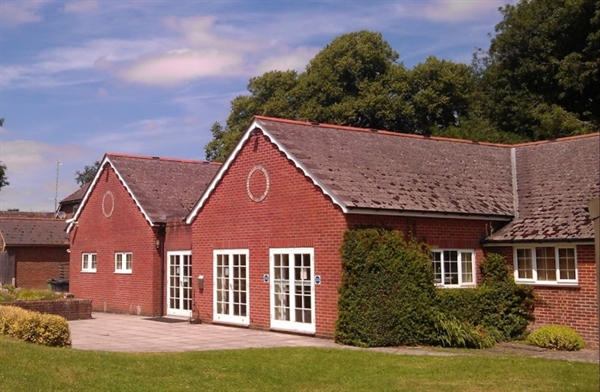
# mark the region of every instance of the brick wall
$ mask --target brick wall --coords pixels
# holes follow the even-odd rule
[[[479,264],[484,257],[484,251],[481,244],[481,239],[485,237],[486,230],[492,225],[492,221],[469,219],[430,218],[398,217],[350,214],[347,217],[348,227],[353,228],[368,226],[384,227],[399,230],[421,242],[427,243],[433,249],[473,249],[475,253],[476,273],[476,283],[481,280]]]
[[[166,251],[172,251],[191,250],[192,244],[191,230],[191,226],[186,224],[183,220],[179,219],[177,220],[171,220],[167,223],[165,237],[165,247]]]
[[[270,328],[270,296],[269,283],[263,283],[263,274],[269,274],[269,249],[288,247],[314,247],[314,274],[322,277],[322,283],[315,286],[316,320],[316,335],[331,337],[337,317],[337,290],[341,280],[341,267],[339,261],[339,249],[346,224],[342,212],[298,169],[262,135],[251,137],[230,167],[192,224],[193,274],[206,276],[205,289],[201,292],[194,286],[194,312],[196,317],[209,322],[213,320],[213,249],[249,248],[250,326],[254,328]],[[249,171],[257,165],[264,167],[269,177],[269,187],[267,195],[262,202],[251,201],[246,188]],[[255,172],[250,181],[252,195],[259,196],[265,191],[266,183],[263,173]]]
[[[16,265],[16,287],[41,289],[47,288],[47,280],[53,278],[69,278],[68,272],[69,256],[67,252],[68,246],[54,247],[15,247],[10,249],[9,252],[15,255]]]
[[[51,314],[63,316],[68,320],[73,320],[92,319],[92,303],[90,300],[68,299],[66,300],[51,300],[29,301],[18,301],[7,303],[0,303],[0,305],[10,306],[14,306],[41,313]]]
[[[322,283],[315,286],[316,334],[320,336],[332,336],[337,315],[338,288],[341,282],[341,263],[339,250],[343,240],[343,233],[346,228],[373,225],[399,229],[413,235],[435,247],[444,248],[475,249],[477,262],[483,258],[483,252],[480,242],[491,222],[481,220],[391,217],[370,215],[344,215],[338,207],[273,145],[265,137],[258,135],[250,138],[199,213],[192,225],[193,266],[195,275],[201,274],[206,277],[205,290],[194,290],[195,315],[206,321],[213,320],[213,249],[249,249],[250,281],[250,326],[257,328],[270,328],[270,286],[262,280],[264,274],[269,274],[269,248],[314,247],[314,274],[322,277]],[[259,165],[265,168],[270,179],[268,194],[262,202],[251,201],[246,188],[250,170]],[[249,183],[252,195],[262,195],[265,189],[265,181],[254,175]]]
[[[161,249],[156,247],[156,241],[159,236],[156,230],[152,228],[112,169],[108,166],[103,172],[78,218],[78,224],[71,232],[70,289],[77,297],[93,300],[93,310],[100,311],[159,316],[162,310],[162,278]],[[115,252],[133,252],[132,274],[115,273]],[[81,272],[81,258],[83,252],[97,252],[97,273]],[[114,199],[114,209],[108,218],[104,213],[111,211],[110,197],[105,195],[108,191],[112,192]],[[104,211],[101,206],[104,200]]]
[[[574,329],[581,334],[587,345],[598,348],[598,306],[597,297],[596,266],[594,256],[594,244],[577,246],[578,277],[579,283],[577,287],[566,287],[535,285],[534,290],[537,297],[534,315],[536,319],[529,327],[536,328],[544,325],[553,324],[566,325]],[[489,248],[488,252],[503,253],[512,272],[514,268],[512,247]]]

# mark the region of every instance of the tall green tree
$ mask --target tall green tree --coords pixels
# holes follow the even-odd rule
[[[101,161],[97,161],[92,165],[86,165],[82,171],[75,171],[75,180],[78,185],[82,186],[93,180],[96,174],[100,167]]]
[[[231,103],[231,111],[224,127],[217,122],[213,124],[211,131],[213,138],[205,147],[207,160],[222,162],[233,148],[248,125],[254,115],[260,115],[287,118],[297,118],[296,102],[292,93],[297,83],[298,76],[296,71],[270,71],[261,76],[250,79],[247,88],[251,96],[236,96]]]
[[[231,112],[224,126],[219,123],[214,123],[211,129],[214,138],[205,147],[207,159],[215,161],[223,161],[231,151],[248,125],[253,115],[260,115],[385,130],[408,133],[431,134],[432,130],[444,129],[450,126],[458,126],[461,120],[468,117],[470,108],[469,100],[476,80],[468,66],[430,58],[423,64],[409,71],[398,61],[399,56],[378,32],[360,31],[337,37],[311,60],[303,73],[298,74],[293,71],[272,71],[250,80],[248,87],[250,94],[236,97],[231,104]]]
[[[5,164],[3,164],[0,160],[0,190],[4,187],[9,185],[9,183],[7,180],[6,174],[7,168]],[[3,127],[4,122],[4,118],[0,118],[0,127]]]
[[[534,139],[544,139],[583,133],[599,129],[600,125],[600,3],[596,0],[525,0],[500,8],[504,18],[496,27],[496,35],[492,40],[488,51],[476,59],[484,68],[481,84],[487,98],[486,115],[500,130],[512,132]]]

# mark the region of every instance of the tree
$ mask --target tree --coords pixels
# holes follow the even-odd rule
[[[473,101],[473,95],[476,89],[476,80],[471,66],[438,59],[432,56],[423,63],[417,65],[411,70],[409,79],[410,91],[410,101],[414,109],[413,132],[428,135],[434,132],[440,132],[452,126],[456,127],[468,119]]]
[[[248,85],[250,95],[238,96],[232,100],[230,114],[224,126],[218,123],[213,124],[211,131],[213,138],[205,147],[207,160],[223,161],[232,150],[254,115],[260,115],[359,127],[381,129],[398,132],[427,134],[453,126],[468,118],[476,79],[469,66],[431,58],[411,71],[398,62],[399,56],[378,32],[360,31],[337,37],[311,60],[303,73],[298,74],[294,71],[272,71],[251,79]]]
[[[0,190],[4,187],[9,185],[9,182],[7,181],[6,172],[7,168],[5,164],[3,164],[0,160]],[[0,127],[2,127],[4,123],[4,118],[0,118]]]
[[[500,130],[512,132],[534,139],[544,139],[588,132],[600,129],[600,3],[596,0],[524,0],[514,5],[507,5],[501,9],[504,18],[496,27],[496,35],[492,40],[488,51],[476,59],[484,68],[481,84],[487,98],[486,115]]]
[[[82,171],[75,171],[75,177],[76,183],[80,186],[82,186],[89,182],[93,180],[96,174],[100,167],[100,161],[96,161],[93,165],[90,166],[86,165]]]

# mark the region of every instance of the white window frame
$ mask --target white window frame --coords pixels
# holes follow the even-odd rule
[[[441,281],[436,281],[435,283],[437,287],[451,288],[472,287],[476,287],[476,255],[474,249],[453,249],[437,248],[432,250],[433,253],[440,253],[441,255],[440,259],[441,269]],[[458,284],[449,284],[445,282],[447,275],[445,269],[444,253],[450,251],[457,252],[457,262]],[[463,270],[462,253],[469,253],[471,256],[471,266],[472,282],[463,282]],[[432,267],[434,267],[435,255],[432,261]]]
[[[113,272],[120,274],[131,274],[132,272],[133,258],[132,252],[115,252],[115,271]],[[130,262],[130,268],[127,268],[127,258],[129,255],[131,259]],[[121,266],[119,269],[118,265],[118,261],[119,255],[121,258]]]
[[[270,279],[270,316],[272,329],[295,332],[315,334],[316,330],[316,318],[315,297],[316,297],[314,280],[315,272],[315,267],[314,248],[269,248]],[[294,258],[296,254],[310,254],[310,275],[305,280],[310,280],[311,306],[311,323],[296,322],[295,313],[295,287],[296,283],[294,279],[293,270],[290,272],[289,287],[289,296],[290,320],[277,320],[275,316],[275,269],[274,256],[285,254],[289,255],[290,264],[293,268]]]
[[[576,245],[566,244],[535,244],[537,245],[517,246],[513,247],[513,256],[514,278],[517,283],[534,284],[565,286],[569,286],[578,285],[578,272],[577,249]],[[536,248],[553,248],[554,252],[555,272],[556,280],[542,280],[538,278],[537,257]],[[562,279],[560,276],[560,267],[559,250],[563,249],[569,249],[573,250],[574,259],[575,279]],[[518,264],[518,250],[528,250],[531,256],[532,270],[532,278],[523,278],[519,277]]]
[[[250,285],[249,272],[250,266],[249,253],[249,249],[219,249],[217,250],[213,250],[213,320],[216,322],[222,322],[247,326],[249,325],[250,317]],[[246,316],[237,316],[231,314],[233,300],[231,297],[229,302],[230,314],[217,313],[217,289],[218,285],[217,278],[217,263],[219,255],[228,255],[230,262],[229,268],[231,272],[232,267],[231,262],[233,255],[244,255],[246,259],[246,274],[245,278],[246,282],[246,288],[245,292],[246,296]],[[227,283],[230,284],[234,276],[230,271]],[[233,292],[231,286],[229,291],[230,297]]]
[[[94,273],[97,271],[97,253],[93,252],[84,252],[86,253],[82,253],[82,264],[81,272]]]

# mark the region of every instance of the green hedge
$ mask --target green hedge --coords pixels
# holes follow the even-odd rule
[[[63,347],[70,346],[70,331],[67,321],[64,317],[56,315],[44,314],[11,306],[0,306],[0,334],[16,338],[20,340],[50,346]]]
[[[406,241],[401,232],[372,228],[373,229],[347,230],[341,251],[343,274],[338,307],[339,315],[336,328],[335,338],[339,343],[361,346],[414,345],[431,339],[433,332],[433,309],[435,305],[435,290],[430,258],[421,245],[413,240]]]
[[[478,287],[461,289],[438,289],[438,306],[440,311],[461,321],[487,328],[493,328],[499,331],[503,340],[510,340],[522,337],[526,330],[528,323],[532,320],[533,302],[533,292],[531,287],[516,284],[506,264],[505,258],[497,254],[490,254],[481,262],[482,282]]]
[[[482,281],[477,288],[453,289],[435,288],[432,264],[432,256],[427,246],[405,238],[402,232],[378,228],[347,230],[341,250],[343,274],[338,305],[339,318],[336,325],[335,340],[341,343],[360,346],[384,346],[430,344],[455,347],[484,348],[500,340],[509,340],[522,336],[531,318],[533,302],[532,288],[516,285],[503,257],[499,255],[490,255],[481,263]]]

